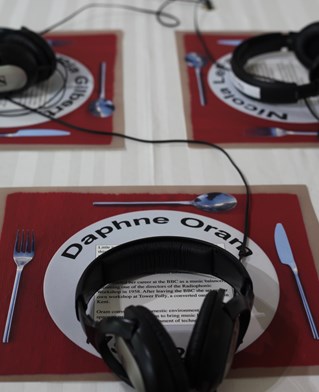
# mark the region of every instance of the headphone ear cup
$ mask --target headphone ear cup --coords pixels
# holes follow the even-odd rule
[[[142,306],[129,306],[124,313],[124,318],[138,321],[140,338],[138,344],[142,345],[143,351],[146,355],[139,359],[143,360],[138,364],[144,380],[146,391],[157,392],[186,392],[189,388],[188,381],[184,365],[174,344],[170,336],[155,315],[148,309]],[[140,348],[135,346],[133,350],[137,356]],[[156,360],[157,365],[152,366],[151,361]]]
[[[319,38],[319,22],[315,22],[307,26],[298,33],[297,32],[294,41],[294,50],[296,55],[299,60],[306,68],[311,69],[314,61],[318,58],[319,54],[318,42]]]
[[[319,79],[319,56],[317,56],[317,57],[313,62],[309,72],[309,78],[311,82],[318,81]]]
[[[52,75],[56,68],[56,58],[55,54],[48,43],[39,35],[25,28],[20,29],[22,30],[0,29],[0,59],[1,73],[5,78],[6,84],[0,87],[0,93],[8,93],[21,91],[37,83],[47,79]]]
[[[28,85],[32,84],[36,82],[36,74],[37,64],[34,59],[33,56],[22,47],[18,45],[14,44],[2,43],[4,44],[0,44],[0,70],[2,66],[2,70],[6,69],[6,71],[10,73],[14,66],[21,70],[24,77],[21,77],[21,80],[15,80],[15,85],[20,85],[19,89],[23,88]],[[15,74],[15,79],[19,74]]]
[[[24,38],[24,43],[30,51],[32,51],[38,66],[37,75],[37,82],[39,82],[48,79],[54,72],[56,68],[57,62],[56,56],[53,50],[46,40],[40,35],[22,26],[20,33]]]
[[[204,391],[215,390],[222,381],[225,375],[229,358],[230,341],[232,340],[233,330],[233,322],[225,311],[223,300],[225,291],[221,289],[217,291],[212,291],[207,294],[204,300],[200,310],[190,338],[185,357],[185,365],[190,381],[191,387],[197,389]]]

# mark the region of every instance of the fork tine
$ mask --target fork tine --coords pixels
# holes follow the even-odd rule
[[[35,245],[34,231],[25,231],[24,229],[20,230],[18,228],[16,235],[15,243],[14,247],[16,252],[20,253],[21,252],[25,252],[34,253]]]
[[[15,244],[14,248],[17,252],[21,251],[19,249],[19,245],[20,241],[19,243],[20,237],[20,231],[18,228],[16,235]]]
[[[30,240],[30,232],[28,231],[26,231],[26,238],[25,247],[24,251],[26,252],[30,252],[30,248],[29,244]]]
[[[35,245],[34,231],[32,229],[31,234],[31,240],[30,249],[30,253],[34,253]]]

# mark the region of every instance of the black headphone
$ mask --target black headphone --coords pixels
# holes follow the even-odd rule
[[[23,91],[37,83],[46,80],[52,75],[56,68],[56,57],[53,51],[47,42],[39,35],[24,27],[19,30],[0,28],[0,96]]]
[[[307,26],[299,32],[291,32],[286,34],[278,33],[265,34],[253,37],[245,40],[235,48],[231,59],[232,79],[236,88],[244,94],[252,98],[262,101],[272,103],[294,103],[301,99],[319,95],[319,22],[315,22]],[[261,54],[278,51],[284,48],[294,52],[297,58],[309,71],[309,83],[301,85],[272,80],[268,81],[256,75],[249,74],[245,69],[245,66],[250,59]]]
[[[242,341],[249,324],[254,295],[252,282],[246,269],[236,257],[219,246],[199,240],[181,237],[150,237],[126,243],[115,247],[96,258],[84,271],[78,283],[76,291],[76,313],[88,340],[95,348],[109,367],[122,379],[142,392],[184,392],[196,389],[203,392],[215,390],[227,373],[232,362],[235,351]],[[96,292],[106,285],[117,281],[131,279],[138,276],[174,272],[182,272],[212,275],[229,283],[234,288],[234,295],[227,303],[223,302],[224,290],[211,291],[206,295],[200,310],[190,338],[184,359],[181,358],[175,345],[164,327],[151,311],[141,306],[129,306],[124,311],[124,317],[107,317],[97,322],[87,312],[89,302]],[[110,336],[114,336],[120,361],[114,357],[108,345]]]

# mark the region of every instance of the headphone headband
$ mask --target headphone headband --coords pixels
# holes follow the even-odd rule
[[[98,257],[87,267],[78,283],[76,293],[76,306],[78,319],[83,311],[85,311],[93,295],[107,284],[140,276],[153,274],[186,272],[211,275],[218,277],[231,285],[237,293],[247,297],[252,302],[252,282],[246,270],[236,257],[219,246],[200,240],[182,237],[150,237],[129,242],[112,248]]]
[[[247,271],[236,257],[219,246],[199,240],[181,237],[150,237],[129,242],[115,247],[104,253],[94,260],[84,271],[77,285],[75,305],[77,317],[80,322],[89,342],[93,345],[113,371],[125,381],[129,382],[127,375],[120,362],[114,358],[108,346],[107,335],[115,335],[125,340],[130,339],[137,327],[136,323],[125,318],[113,317],[107,317],[98,322],[94,321],[92,317],[86,313],[90,301],[96,292],[109,283],[135,278],[139,276],[161,273],[196,273],[215,276],[230,284],[234,290],[234,296],[222,306],[230,319],[235,324],[239,321],[239,328],[235,343],[236,348],[240,344],[247,330],[254,298],[252,282]],[[125,310],[126,315],[130,307]]]
[[[315,23],[306,27],[298,33],[292,32],[286,34],[280,33],[275,33],[259,35],[245,40],[235,48],[231,58],[232,80],[235,86],[244,94],[252,98],[271,103],[294,103],[301,99],[319,95],[319,80],[317,72],[312,69],[319,57],[319,48],[316,52],[313,47],[313,39],[319,39],[319,23]],[[279,51],[284,48],[294,51],[297,57],[302,64],[310,70],[310,83],[300,85],[274,80],[266,80],[261,76],[251,74],[246,71],[245,67],[248,61],[256,56],[267,53]]]

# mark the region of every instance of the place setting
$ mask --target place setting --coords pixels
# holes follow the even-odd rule
[[[108,378],[113,377],[93,347],[87,344],[85,335],[75,314],[75,290],[83,271],[99,255],[123,243],[150,237],[170,236],[197,239],[218,245],[237,257],[243,240],[245,197],[242,187],[219,187],[141,187],[69,188],[57,188],[54,192],[49,188],[2,189],[0,196],[0,220],[2,227],[0,243],[1,301],[0,327],[3,335],[0,353],[7,360],[0,363],[0,378],[5,379],[44,379],[57,376],[69,378]],[[248,255],[243,262],[254,284],[255,299],[248,331],[233,363],[233,371],[248,371],[251,375],[265,367],[270,372],[282,367],[306,369],[319,364],[318,348],[318,305],[314,294],[318,289],[316,240],[319,230],[307,190],[304,186],[257,186],[252,188],[251,229],[247,246]],[[178,273],[143,276],[127,281],[114,283],[100,291],[90,306],[91,315],[97,320],[110,315],[121,315],[122,309],[130,304],[141,304],[150,308],[165,325],[179,349],[183,353],[200,304],[208,290],[223,287],[226,292],[226,300],[233,296],[232,287],[219,279],[195,274]],[[111,350],[116,354],[116,346],[110,341]]]
[[[0,145],[12,148],[33,146],[59,146],[59,148],[84,145],[88,147],[107,145],[112,148],[121,147],[122,141],[117,138],[112,138],[112,132],[122,133],[124,128],[124,116],[122,84],[122,34],[118,31],[90,33],[81,32],[75,33],[62,33],[45,36],[45,40],[56,56],[56,69],[48,79],[31,86],[27,90],[10,95],[10,99],[0,99],[0,115],[1,119],[0,138]]]
[[[258,98],[257,88],[234,75],[232,59],[234,52],[249,39],[256,38],[259,46],[258,36],[271,37],[271,34],[234,32],[230,33],[216,32],[203,34],[203,39],[207,47],[206,51],[195,33],[187,32],[176,32],[176,38],[182,85],[184,108],[188,135],[191,139],[205,140],[229,147],[255,146],[262,147],[316,147],[318,140],[317,120],[315,114],[318,107],[318,97],[310,97],[308,105],[301,99],[296,102],[275,102],[281,94],[274,93],[270,100]],[[259,80],[267,82],[271,78],[282,80],[287,84],[295,83],[305,87],[309,81],[309,70],[302,64],[293,51],[281,50],[275,42],[270,44],[276,47],[273,52],[267,53],[267,45],[260,40],[261,43],[257,50],[252,44],[245,45],[245,51],[250,54],[255,52],[259,55],[251,59],[240,51],[239,59],[248,57],[247,64],[241,65],[241,59],[238,73],[242,76],[244,68],[246,77],[248,73],[260,75]],[[305,34],[306,29],[313,27],[310,25],[301,30],[299,34]]]

